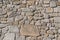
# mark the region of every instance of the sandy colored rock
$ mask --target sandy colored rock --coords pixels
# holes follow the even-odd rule
[[[52,12],[53,12],[53,8],[49,7],[47,9],[46,7],[46,12],[49,12],[47,13]]]
[[[60,6],[60,2],[57,2],[57,5]]]
[[[30,36],[38,36],[39,34],[39,32],[36,26],[29,24],[25,24],[27,25],[21,26],[21,30],[20,31],[21,35]]]

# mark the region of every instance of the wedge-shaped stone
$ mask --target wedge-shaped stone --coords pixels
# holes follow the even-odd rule
[[[27,24],[23,26],[21,26],[21,30],[20,31],[21,35],[28,36],[38,36],[39,35],[39,31],[38,31],[37,27],[31,24]]]

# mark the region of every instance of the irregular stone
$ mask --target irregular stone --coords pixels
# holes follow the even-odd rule
[[[8,32],[8,27],[6,27],[2,29],[2,33],[4,34]]]
[[[60,29],[58,29],[58,33],[60,33]]]
[[[57,5],[58,6],[60,6],[60,2],[58,0]]]
[[[3,28],[7,26],[9,24],[0,24],[0,28]]]
[[[29,20],[25,20],[25,24],[29,24],[31,22]]]
[[[31,12],[26,12],[26,16],[32,16],[34,14]]]
[[[60,34],[58,37],[58,40],[60,40]]]
[[[6,36],[2,39],[5,40],[14,40],[15,36],[15,34],[13,33],[8,33],[4,35]]]
[[[58,7],[54,8],[54,12],[60,12],[59,9],[60,11],[60,6],[56,6]]]
[[[49,3],[51,1],[49,0],[44,0],[44,3]]]
[[[14,17],[10,18],[7,18],[7,22],[14,22]]]
[[[50,3],[50,7],[56,7],[56,2],[55,1],[51,1]]]
[[[45,20],[40,20],[44,22],[49,22],[49,19],[43,19]]]
[[[36,21],[35,25],[40,25],[41,24],[39,19],[38,21]]]
[[[35,21],[36,20],[40,20],[44,18],[42,17],[36,17],[34,16]]]
[[[46,12],[49,13],[53,12],[53,8],[49,7],[47,9],[46,7]]]
[[[33,20],[29,23],[32,24],[34,25],[35,22]]]
[[[21,14],[20,16],[16,16],[15,19],[15,21],[18,21],[23,19],[23,16]]]
[[[57,1],[60,2],[60,0]]]
[[[22,12],[30,12],[32,10],[29,8],[21,8]]]
[[[19,30],[17,26],[8,26],[9,30],[9,32],[14,33],[19,33]]]
[[[55,22],[59,23],[60,21],[60,17],[54,17],[54,22]]]
[[[21,35],[30,36],[38,36],[39,34],[39,32],[36,26],[29,24],[28,25],[26,24],[23,26],[22,24],[21,29],[20,31]],[[28,28],[29,28],[29,29],[28,30]]]
[[[34,5],[34,1],[27,1],[27,5],[30,6],[30,5]]]
[[[26,40],[31,40],[31,37],[27,37]]]

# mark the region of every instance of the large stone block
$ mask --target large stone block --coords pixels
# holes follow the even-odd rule
[[[38,36],[39,34],[38,28],[36,26],[29,24],[25,24],[27,25],[23,25],[22,24],[21,29],[20,31],[21,35],[30,36]]]

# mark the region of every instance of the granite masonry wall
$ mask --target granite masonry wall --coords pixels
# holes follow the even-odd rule
[[[60,0],[0,0],[0,40],[60,40]]]

